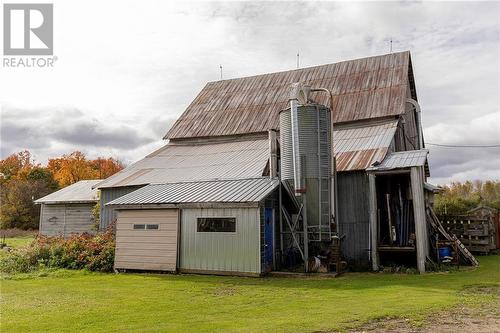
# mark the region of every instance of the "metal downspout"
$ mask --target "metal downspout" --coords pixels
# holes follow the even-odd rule
[[[416,119],[418,135],[418,139],[419,149],[423,149],[423,135],[421,119],[421,109],[418,102],[414,99],[408,98],[406,102],[411,104],[415,109],[416,113]]]

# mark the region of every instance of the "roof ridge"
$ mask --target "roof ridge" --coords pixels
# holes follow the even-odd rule
[[[245,79],[275,74],[281,74],[291,72],[296,72],[304,70],[309,70],[320,67],[338,64],[355,61],[357,61],[374,58],[383,57],[402,54],[406,53],[410,54],[410,50],[404,50],[406,51],[395,52],[377,55],[365,57],[356,58],[352,59],[337,61],[339,62],[326,63],[318,65],[311,66],[294,69],[285,70],[260,74],[249,75],[247,76],[242,76],[229,79],[217,80],[207,82],[206,86],[213,83],[227,82],[232,80]]]

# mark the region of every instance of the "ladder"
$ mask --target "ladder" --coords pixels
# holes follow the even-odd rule
[[[448,240],[454,242],[457,246],[457,248],[463,257],[467,260],[474,266],[479,266],[479,262],[477,260],[456,236],[453,234],[450,235],[445,229],[442,224],[439,220],[434,212],[431,207],[427,207],[427,214],[428,220],[432,227]]]

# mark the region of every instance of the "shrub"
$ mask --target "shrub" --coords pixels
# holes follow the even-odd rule
[[[87,269],[93,271],[108,272],[113,271],[115,244],[113,225],[106,232],[93,235],[87,233],[75,235],[68,238],[39,236],[29,245],[25,248],[12,250],[9,254],[0,258],[0,271],[7,273],[26,273],[42,267],[55,268],[78,269]]]

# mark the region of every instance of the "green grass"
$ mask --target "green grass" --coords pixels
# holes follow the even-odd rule
[[[500,256],[481,257],[481,267],[476,269],[465,269],[459,272],[410,275],[354,273],[335,279],[307,278],[245,278],[187,275],[135,274],[101,274],[82,271],[58,271],[49,273],[46,277],[19,275],[1,282],[1,330],[5,332],[178,332],[211,332],[215,331],[250,332],[304,332],[346,330],[370,320],[388,317],[407,317],[418,326],[427,315],[463,303],[477,305],[493,299],[500,289]]]
[[[22,236],[18,237],[11,237],[5,238],[5,242],[7,245],[8,246],[12,248],[20,248],[25,246],[29,244],[35,238],[32,236]]]

